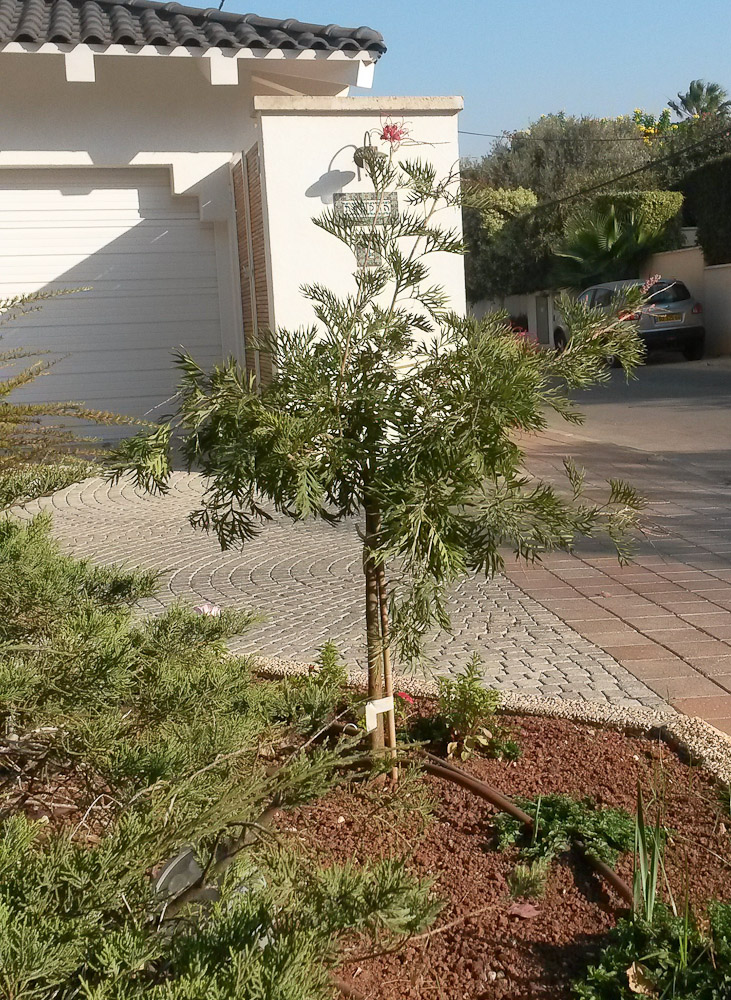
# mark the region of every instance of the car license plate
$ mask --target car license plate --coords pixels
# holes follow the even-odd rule
[[[656,315],[654,318],[655,323],[659,323],[676,322],[681,321],[683,317],[682,314],[676,313],[669,313],[661,315]]]

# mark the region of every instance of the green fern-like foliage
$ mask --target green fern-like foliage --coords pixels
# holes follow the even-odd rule
[[[584,977],[573,984],[572,995],[579,1000],[634,1000],[639,993],[648,996],[675,998],[679,1000],[722,1000],[731,995],[731,906],[723,901],[710,904],[702,922],[689,910],[677,914],[663,905],[658,904],[653,922],[649,924],[641,919],[622,919],[610,933],[597,963],[590,965]],[[643,987],[638,989],[638,979]]]
[[[258,682],[248,659],[228,655],[224,641],[256,620],[250,611],[226,610],[219,616],[198,615],[178,604],[152,619],[141,618],[133,604],[156,591],[151,573],[96,565],[62,554],[50,534],[50,519],[42,515],[29,523],[0,520],[0,752],[0,995],[21,1000],[149,1000],[189,1000],[213,997],[223,1000],[329,1000],[333,992],[331,977],[344,942],[358,935],[367,947],[408,937],[432,921],[438,909],[429,883],[416,880],[401,861],[323,868],[279,845],[271,826],[274,811],[316,799],[341,780],[353,758],[348,744],[308,747],[308,738],[333,715],[343,696],[343,671],[333,647],[323,649],[320,670],[298,682]],[[182,883],[159,883],[166,863],[183,854],[190,875]],[[55,809],[69,806],[76,807],[70,822]],[[46,821],[34,819],[41,804]]]

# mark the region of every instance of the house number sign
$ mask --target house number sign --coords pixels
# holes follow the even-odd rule
[[[387,192],[382,196],[366,193],[336,192],[333,197],[334,215],[346,218],[365,228],[377,225],[385,225],[386,221],[395,217],[398,212],[397,192]],[[356,249],[356,261],[358,267],[377,267],[383,263],[381,255],[374,249],[359,245]]]
[[[398,211],[397,192],[386,192],[383,196],[367,193],[336,192],[333,197],[334,211],[336,216],[343,216],[364,225],[384,225],[386,220],[394,217]]]

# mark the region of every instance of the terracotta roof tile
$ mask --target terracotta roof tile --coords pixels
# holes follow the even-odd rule
[[[355,54],[363,52],[377,58],[386,51],[383,36],[369,27],[352,28],[304,23],[291,18],[283,20],[217,10],[187,7],[176,3],[161,3],[150,0],[0,0],[0,45],[12,41],[100,44],[151,45],[171,47],[180,45],[205,49],[213,47],[235,49],[248,48],[292,50],[341,51]]]

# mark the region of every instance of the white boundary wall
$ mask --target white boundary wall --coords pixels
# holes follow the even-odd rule
[[[659,274],[667,278],[675,278],[684,282],[692,294],[701,301],[704,311],[706,334],[706,354],[714,356],[731,354],[731,264],[705,266],[701,247],[695,246],[679,250],[654,255],[643,268],[643,276]]]

